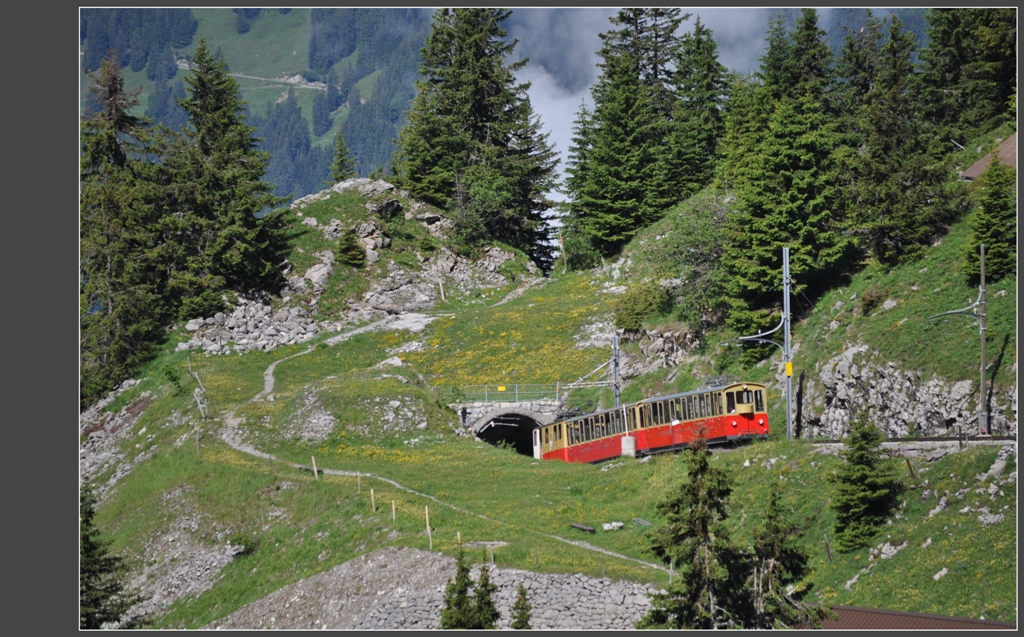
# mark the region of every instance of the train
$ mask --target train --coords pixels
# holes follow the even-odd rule
[[[621,456],[635,457],[692,447],[702,433],[709,445],[768,438],[769,430],[765,385],[753,382],[720,382],[688,392],[654,397],[585,415],[561,420],[533,430],[533,452],[536,459],[584,463],[595,463]]]

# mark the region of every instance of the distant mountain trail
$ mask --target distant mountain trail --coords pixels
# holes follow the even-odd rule
[[[257,401],[266,399],[274,390],[275,382],[274,372],[277,365],[285,361],[313,352],[316,346],[314,345],[301,352],[279,359],[270,364],[264,373],[264,389],[253,398],[252,401]],[[355,335],[369,331],[373,331],[393,321],[398,317],[393,316],[389,316],[385,318],[370,324],[332,337],[323,342],[330,346],[342,342]]]

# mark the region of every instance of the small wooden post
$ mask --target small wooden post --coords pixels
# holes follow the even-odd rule
[[[425,506],[426,527],[428,536],[429,548],[432,552],[432,535],[429,520],[429,507]]]
[[[393,524],[396,520],[396,517],[395,502],[396,501],[392,500],[392,518]]]
[[[536,567],[539,571],[539,549],[538,547],[535,551],[535,569]]]
[[[606,576],[605,568],[603,559],[603,555],[599,556],[600,561],[602,570],[602,578],[605,578]]]
[[[439,285],[442,302],[446,301],[445,300],[445,296],[443,288],[443,280],[439,278]]]
[[[457,543],[461,545],[461,533],[457,531]]]
[[[313,469],[314,476],[317,481],[318,481],[318,473],[315,461],[315,457],[311,456],[311,458]]]
[[[833,557],[830,545],[827,539],[827,535],[823,534],[828,559],[831,564],[833,561]]]
[[[375,513],[375,500],[374,489],[372,488],[370,489],[371,499],[371,508],[373,513]]]
[[[488,546],[489,559],[492,566],[494,564],[493,548],[492,546]]]
[[[909,470],[912,477],[912,478],[917,479],[917,475],[911,462],[909,457],[905,457],[905,460]]]

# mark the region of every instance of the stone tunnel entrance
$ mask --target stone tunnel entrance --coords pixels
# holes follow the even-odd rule
[[[542,425],[534,419],[526,415],[514,413],[509,413],[497,416],[485,424],[476,432],[476,436],[487,443],[497,446],[504,443],[513,446],[517,453],[528,456],[533,457],[533,448],[532,431]]]

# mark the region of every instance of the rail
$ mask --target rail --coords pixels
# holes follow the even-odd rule
[[[559,382],[544,384],[500,384],[470,385],[454,388],[436,388],[448,391],[452,402],[485,402],[529,402],[543,400],[558,401],[565,391],[573,389],[612,386],[613,381],[578,381],[570,383]]]

